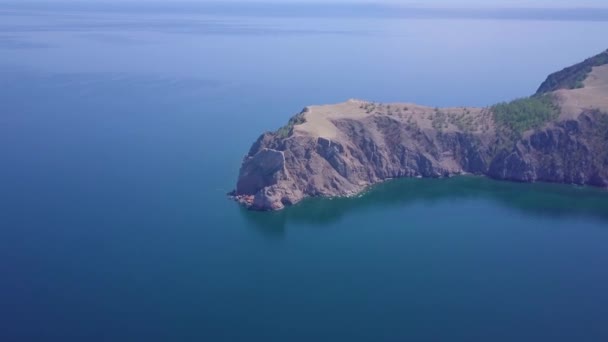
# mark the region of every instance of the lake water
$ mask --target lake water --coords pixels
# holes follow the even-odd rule
[[[357,199],[313,199],[279,213],[247,212],[224,195],[234,187],[242,157],[261,132],[278,128],[305,105],[340,102],[352,97],[380,101],[408,101],[431,105],[484,105],[531,94],[547,74],[606,49],[607,21],[600,19],[552,20],[393,17],[389,15],[295,15],[289,12],[239,11],[182,8],[80,7],[11,4],[0,9],[0,341],[608,341],[608,194],[601,190],[560,185],[503,183],[475,177],[434,180],[405,179],[381,184]]]

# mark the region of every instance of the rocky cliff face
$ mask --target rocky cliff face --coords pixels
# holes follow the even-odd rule
[[[591,110],[581,113],[576,119],[562,120],[549,124],[544,128],[529,132],[510,149],[504,149],[500,151],[490,164],[486,174],[492,178],[528,182],[540,181],[599,186],[604,187],[608,186],[608,137],[606,127],[608,115],[597,110]]]
[[[525,182],[541,181],[608,186],[608,114],[608,107],[587,108],[576,112],[562,112],[557,119],[519,134],[509,134],[495,122],[491,108],[432,108],[410,104],[379,104],[355,100],[335,105],[308,107],[291,120],[289,125],[277,131],[263,134],[253,145],[244,159],[233,198],[254,210],[278,210],[294,204],[307,197],[324,196],[353,196],[373,184],[396,177],[445,177],[467,173],[489,176],[493,178]],[[556,93],[551,95],[562,109],[570,98]],[[589,74],[596,79],[605,72],[593,69]],[[608,86],[602,91],[608,98]]]

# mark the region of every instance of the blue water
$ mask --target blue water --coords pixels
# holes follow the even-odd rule
[[[311,200],[280,213],[248,213],[224,196],[233,188],[242,156],[261,132],[278,128],[305,105],[338,102],[357,97],[376,101],[409,101],[432,105],[484,105],[531,94],[547,74],[606,49],[607,22],[601,18],[560,20],[444,18],[393,17],[389,15],[296,15],[279,10],[265,17],[262,10],[189,10],[188,6],[137,11],[124,7],[0,6],[0,328],[1,341],[536,341],[608,341],[608,196],[602,190],[540,184],[511,184],[470,177],[442,180],[402,180],[380,185],[358,199]]]

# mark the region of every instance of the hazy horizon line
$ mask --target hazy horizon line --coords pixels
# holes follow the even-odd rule
[[[608,5],[605,1],[593,0],[578,0],[574,6],[569,0],[556,1],[542,0],[535,1],[523,0],[516,0],[512,1],[500,0],[494,2],[477,0],[466,0],[457,2],[444,0],[413,0],[404,2],[395,0],[374,1],[366,0],[334,0],[328,1],[314,0],[310,1],[298,0],[225,0],[221,1],[217,0],[169,0],[97,0],[93,2],[89,0],[0,0],[0,4],[18,4],[22,5],[49,4],[59,5],[66,4],[77,4],[96,5],[113,4],[130,5],[135,4],[139,5],[146,4],[198,5],[229,4],[234,5],[238,4],[257,5],[307,5],[314,6],[325,5],[330,6],[337,5],[342,6],[365,5],[399,7],[459,9],[473,9],[477,8],[486,9],[494,8],[499,9],[561,9],[584,8],[595,8],[608,9]]]
[[[226,2],[181,0],[175,1],[143,0],[112,0],[91,2],[82,0],[38,0],[30,1],[0,0],[3,7],[0,12],[19,11],[35,11],[54,12],[63,11],[86,12],[171,13],[190,13],[233,16],[276,17],[295,17],[376,18],[433,18],[478,19],[578,21],[608,21],[608,7],[564,6],[527,7],[471,6],[470,7],[442,5],[417,2],[403,3],[382,2],[384,3],[334,1],[329,3],[254,1],[235,0]]]

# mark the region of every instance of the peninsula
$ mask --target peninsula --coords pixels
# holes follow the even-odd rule
[[[306,107],[278,131],[263,133],[252,146],[243,161],[235,190],[230,194],[235,200],[254,210],[280,210],[307,197],[354,196],[375,183],[398,177],[446,177],[462,174],[484,175],[496,179],[524,182],[542,181],[608,187],[608,55],[607,51],[550,75],[534,95],[485,108],[465,107],[436,108],[407,103],[384,104],[359,100],[350,100],[344,103]]]

